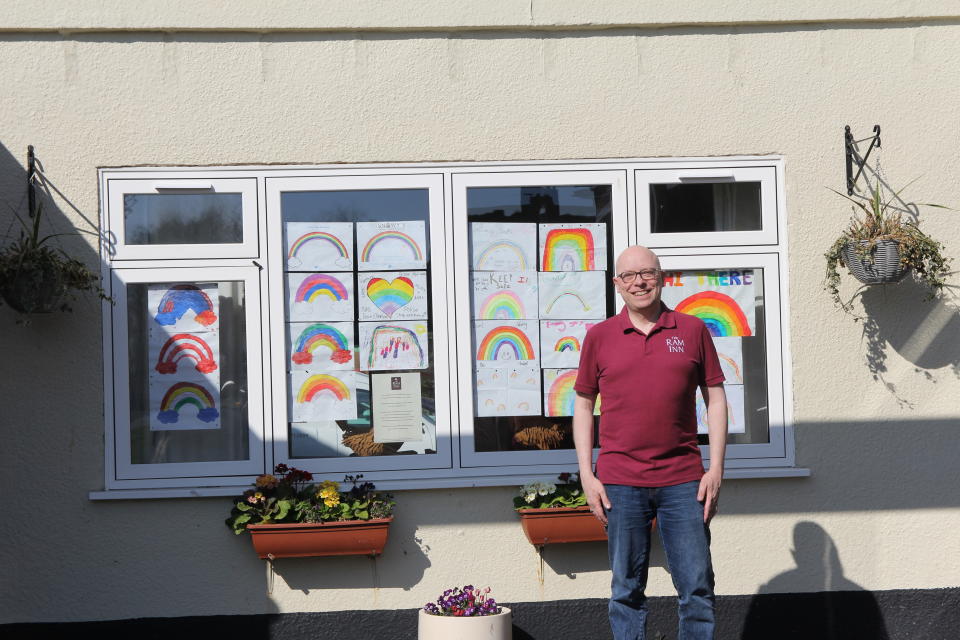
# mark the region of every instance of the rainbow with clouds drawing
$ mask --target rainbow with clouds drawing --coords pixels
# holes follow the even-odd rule
[[[293,342],[291,360],[297,364],[309,364],[313,362],[313,352],[322,347],[330,351],[329,359],[339,364],[343,364],[353,358],[348,339],[340,330],[333,326],[325,323],[314,323],[305,328]]]
[[[517,262],[514,270],[525,270],[528,268],[523,248],[517,243],[510,241],[499,241],[486,246],[476,259],[476,270],[482,270],[486,268],[488,262],[494,254],[502,250],[515,255]]]
[[[349,253],[347,248],[338,237],[330,233],[322,231],[314,231],[302,235],[291,244],[288,253],[288,259],[293,259],[305,245],[311,242],[319,242],[333,247],[340,257],[349,258]]]
[[[592,232],[588,229],[582,228],[572,229],[550,229],[544,241],[542,259],[542,270],[547,271],[589,271],[594,270],[594,241]]]
[[[512,354],[515,360],[536,360],[535,350],[528,336],[519,328],[507,325],[503,325],[494,328],[485,335],[478,348],[477,355],[477,360],[485,360],[489,361],[504,359],[499,357],[503,351]]]
[[[505,319],[520,319],[526,317],[526,312],[522,301],[518,295],[514,292],[509,290],[503,290],[490,295],[481,303],[479,318],[484,319],[500,320]]]
[[[423,255],[421,249],[415,240],[405,233],[395,230],[387,230],[376,234],[370,238],[362,249],[360,257],[361,262],[370,262],[372,254],[378,245],[384,242],[393,240],[399,242],[409,250],[413,259],[417,261],[423,261]]]
[[[701,291],[684,299],[674,307],[676,311],[695,316],[704,321],[712,336],[723,337],[752,336],[749,321],[735,300],[725,294],[714,291]]]
[[[206,341],[195,335],[184,333],[179,333],[168,338],[159,351],[158,360],[154,370],[161,374],[174,374],[177,370],[178,362],[184,358],[188,358],[194,361],[196,370],[202,373],[210,373],[218,368],[213,356],[212,349]]]
[[[192,284],[179,284],[171,287],[166,291],[159,302],[155,321],[162,326],[174,325],[190,309],[196,314],[195,318],[196,322],[204,326],[209,326],[218,319],[213,310],[213,304],[209,296],[197,286]]]
[[[294,298],[295,302],[301,302],[312,303],[317,301],[321,296],[325,296],[336,302],[348,299],[348,291],[342,282],[331,274],[317,273],[308,276],[302,281],[297,290]]]
[[[178,422],[181,410],[188,405],[197,408],[196,418],[203,422],[210,423],[216,420],[219,416],[213,396],[201,384],[188,382],[179,382],[170,387],[165,394],[160,405],[160,412],[156,415],[159,422],[165,424],[174,424]]]
[[[307,378],[301,385],[297,395],[296,401],[301,404],[311,402],[317,394],[325,392],[332,394],[338,401],[343,401],[351,398],[351,394],[349,389],[345,383],[337,377],[327,374],[315,374]]]

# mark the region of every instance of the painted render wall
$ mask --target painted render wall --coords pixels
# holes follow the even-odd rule
[[[896,186],[921,176],[905,195],[960,208],[957,174],[960,18],[946,2],[812,3],[812,9],[756,9],[757,2],[716,3],[667,15],[663,3],[609,3],[598,17],[586,16],[570,2],[557,2],[553,19],[529,19],[529,10],[548,11],[548,2],[504,3],[496,16],[462,1],[462,30],[451,11],[420,19],[410,3],[379,20],[338,7],[328,22],[302,7],[291,14],[236,11],[227,17],[173,3],[153,16],[81,1],[69,18],[46,3],[13,2],[0,28],[0,199],[22,207],[25,147],[34,144],[50,178],[62,194],[58,225],[98,221],[98,166],[554,159],[779,154],[785,158],[789,236],[790,315],[797,464],[812,469],[811,478],[728,481],[713,529],[718,592],[920,589],[959,585],[960,475],[956,473],[960,353],[957,290],[930,304],[913,284],[865,292],[861,307],[873,320],[866,328],[835,310],[822,289],[823,254],[848,217],[848,207],[825,187],[843,188],[843,125],[865,138],[875,122],[883,126],[882,170]],[[264,564],[222,525],[229,504],[225,498],[91,502],[86,494],[103,488],[102,364],[100,306],[87,298],[69,315],[54,315],[20,327],[8,307],[0,307],[3,497],[0,622],[63,621],[137,617],[417,607],[454,583],[491,584],[503,603],[602,597],[609,592],[604,545],[547,548],[541,586],[537,553],[524,540],[509,503],[515,487],[404,492],[384,557],[279,561],[274,593],[267,596]],[[957,212],[923,214],[923,225],[956,256],[960,250]],[[837,553],[791,553],[794,532],[815,530],[804,522],[821,526]],[[673,593],[661,550],[655,549],[650,594]],[[95,265],[95,248],[68,238],[64,244]],[[12,216],[0,205],[0,232],[9,233]]]

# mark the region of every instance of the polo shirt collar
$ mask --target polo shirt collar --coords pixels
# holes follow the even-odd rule
[[[661,300],[661,313],[657,321],[649,333],[652,334],[659,329],[664,328],[672,329],[676,327],[675,311],[667,307]],[[636,330],[629,318],[627,307],[625,305],[618,316],[621,329],[625,333]]]

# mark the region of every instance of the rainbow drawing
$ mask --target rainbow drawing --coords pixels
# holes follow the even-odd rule
[[[306,327],[293,342],[291,360],[297,364],[310,364],[313,360],[313,352],[322,347],[330,350],[329,360],[340,364],[347,362],[353,358],[349,341],[341,331],[332,325],[324,323],[315,323]]]
[[[735,359],[728,355],[718,351],[718,358],[729,366],[730,370],[734,373],[734,380],[727,381],[732,384],[743,383],[743,374]]]
[[[522,301],[518,295],[514,292],[509,290],[504,290],[495,293],[487,297],[481,305],[479,317],[482,319],[520,319],[526,317],[526,311]]]
[[[585,228],[574,228],[572,229],[553,229],[549,230],[543,244],[542,267],[543,271],[590,271],[594,269],[594,243],[592,231]]]
[[[517,327],[506,325],[496,327],[487,333],[478,347],[477,360],[499,360],[501,352],[505,350],[513,355],[515,360],[536,360],[535,350],[530,340],[524,332]]]
[[[547,396],[547,416],[572,416],[574,412],[574,406],[576,395],[574,388],[577,375],[577,369],[571,369],[559,374],[553,381],[549,389]]]
[[[347,248],[338,237],[330,233],[322,231],[314,231],[302,235],[295,240],[291,245],[288,252],[288,259],[295,257],[302,247],[310,242],[316,241],[320,241],[330,245],[337,251],[340,257],[349,258],[349,253]]]
[[[565,336],[556,341],[554,347],[554,351],[559,352],[563,352],[567,351],[578,352],[580,351],[580,342],[575,336]]]
[[[394,325],[380,325],[375,328],[371,334],[369,343],[368,364],[369,369],[375,368],[375,361],[380,360],[397,359],[401,353],[411,352],[415,349],[418,356],[419,367],[425,367],[425,355],[419,339],[414,331],[406,327]]]
[[[196,313],[195,319],[200,325],[208,326],[218,319],[213,310],[213,303],[207,294],[194,284],[179,284],[171,287],[166,291],[159,302],[155,321],[162,326],[174,325],[189,309]]]
[[[200,337],[185,333],[180,333],[172,336],[164,343],[159,352],[158,360],[154,370],[161,374],[171,374],[177,371],[178,362],[185,357],[194,360],[196,370],[202,373],[210,373],[218,368],[213,356],[212,350],[208,343]]]
[[[307,276],[301,283],[298,288],[294,298],[296,302],[304,302],[311,303],[316,301],[321,296],[326,296],[336,302],[348,299],[348,294],[347,289],[339,279],[329,274],[317,273]]]
[[[402,232],[395,230],[387,230],[376,234],[369,239],[362,250],[360,260],[368,263],[371,259],[371,255],[375,247],[382,242],[390,240],[397,240],[407,247],[417,261],[423,261],[423,256],[422,252],[416,241],[408,235]]]
[[[505,250],[515,254],[517,258],[518,262],[515,268],[518,270],[525,270],[528,268],[523,249],[519,244],[511,241],[500,241],[488,245],[479,255],[476,260],[476,270],[483,270],[491,255],[501,250]]]
[[[311,402],[316,395],[322,392],[328,392],[334,396],[337,401],[343,401],[351,398],[350,390],[344,382],[335,376],[328,374],[315,374],[308,377],[301,385],[297,395],[296,401],[301,404]]]
[[[186,382],[180,382],[171,386],[164,395],[160,405],[160,412],[156,415],[159,422],[165,424],[172,424],[178,422],[181,409],[187,405],[197,408],[197,418],[202,421],[208,423],[212,422],[219,417],[219,413],[215,407],[214,397],[201,384]]]
[[[584,311],[589,311],[591,308],[583,299],[579,294],[573,291],[565,291],[554,298],[545,308],[545,313],[549,314],[557,303],[563,298],[567,296],[570,296],[576,299],[582,307]]]
[[[368,297],[374,304],[378,308],[390,318],[397,310],[406,305],[413,299],[415,289],[412,279],[405,277],[398,277],[389,282],[382,278],[371,278],[366,286],[366,293]]]
[[[722,293],[714,291],[702,291],[686,298],[676,305],[675,310],[684,313],[698,317],[705,322],[712,336],[725,337],[748,336],[752,335],[748,320],[740,307],[734,299]]]

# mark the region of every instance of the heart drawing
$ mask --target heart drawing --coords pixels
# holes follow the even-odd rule
[[[367,296],[374,304],[378,308],[390,318],[397,310],[406,305],[413,299],[414,287],[412,280],[406,277],[397,277],[390,282],[381,278],[373,278],[367,283],[366,290]]]

